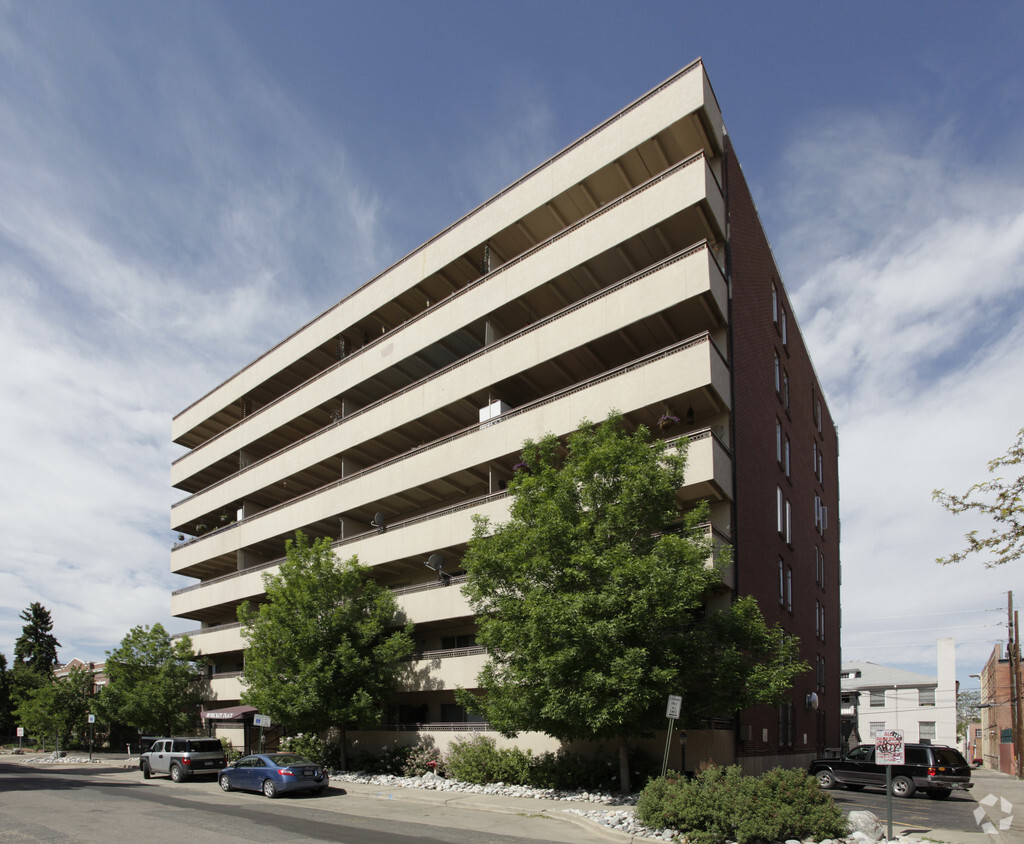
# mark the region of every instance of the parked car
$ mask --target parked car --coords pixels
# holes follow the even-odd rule
[[[173,737],[156,739],[145,752],[141,753],[139,766],[144,778],[148,779],[153,775],[168,775],[176,784],[199,774],[215,774],[227,763],[223,747],[218,739],[194,737]]]
[[[238,789],[261,792],[268,798],[274,798],[285,792],[302,791],[324,792],[329,786],[329,775],[325,768],[298,754],[292,753],[272,753],[246,756],[221,770],[219,777],[220,787],[226,792]]]
[[[899,797],[912,797],[919,789],[933,799],[946,799],[955,790],[972,788],[970,766],[959,751],[949,746],[921,744],[905,744],[905,765],[892,766],[892,795]],[[867,786],[886,788],[886,766],[875,763],[875,745],[865,744],[854,748],[839,759],[815,759],[809,769],[824,790],[842,786],[852,790],[859,790]]]

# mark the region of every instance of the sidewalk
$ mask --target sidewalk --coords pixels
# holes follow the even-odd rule
[[[914,836],[948,844],[1024,844],[1024,781],[1002,773],[979,768],[972,771],[974,786],[971,790],[971,796],[980,804],[974,812],[979,830],[970,833],[951,830],[935,829],[924,831],[910,831]]]

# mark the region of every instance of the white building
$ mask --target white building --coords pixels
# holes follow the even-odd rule
[[[667,439],[690,438],[681,508],[709,500],[708,534],[732,548],[733,566],[724,574],[726,595],[754,595],[767,621],[800,637],[800,658],[810,666],[785,705],[727,713],[688,735],[691,758],[743,763],[755,771],[781,764],[798,767],[838,743],[839,595],[840,590],[838,440],[829,409],[702,63],[694,62],[345,297],[245,367],[183,410],[173,420],[173,440],[185,450],[171,468],[172,484],[183,496],[171,508],[171,527],[181,535],[170,558],[171,571],[189,581],[171,595],[172,615],[193,621],[192,645],[205,656],[218,734],[242,733],[244,642],[236,607],[265,600],[263,574],[276,572],[294,531],[331,540],[339,556],[357,556],[396,597],[402,622],[414,622],[417,651],[379,730],[360,732],[361,747],[430,738],[441,748],[461,731],[489,729],[456,703],[455,688],[475,688],[488,654],[475,642],[475,616],[462,590],[462,560],[476,513],[502,522],[508,515],[507,490],[526,438],[569,434],[583,418],[601,420],[615,407],[631,428],[643,424]],[[547,736],[526,736],[526,747],[543,752]]]
[[[957,690],[954,639],[938,640],[938,676],[930,676],[862,661],[843,662],[841,673],[841,709],[842,735],[846,745],[871,742],[877,730],[902,729],[905,741],[956,746],[956,702]]]

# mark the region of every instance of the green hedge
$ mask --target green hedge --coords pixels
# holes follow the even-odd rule
[[[745,776],[738,766],[709,768],[690,780],[676,774],[651,781],[640,795],[636,809],[636,818],[646,826],[657,829],[671,828],[683,832],[691,844],[724,844],[729,840],[744,844],[772,841],[836,838],[846,836],[847,821],[830,796],[820,789],[815,779],[802,770],[777,768],[759,777]]]

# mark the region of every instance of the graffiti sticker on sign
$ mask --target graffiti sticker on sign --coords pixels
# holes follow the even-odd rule
[[[903,730],[879,730],[875,735],[875,763],[881,765],[905,765]]]

